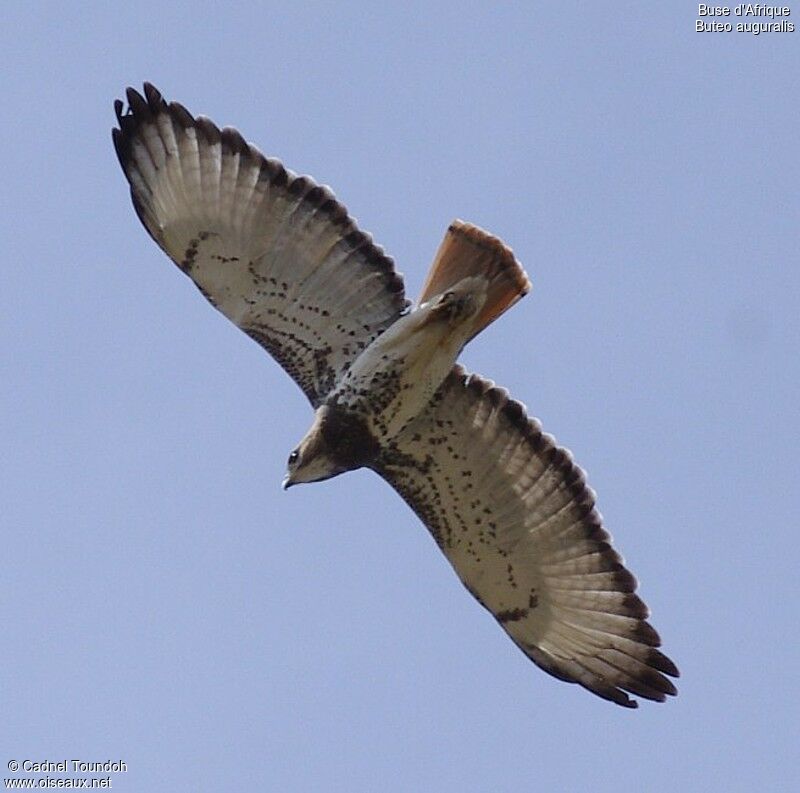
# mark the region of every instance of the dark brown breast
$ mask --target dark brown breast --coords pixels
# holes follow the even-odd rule
[[[326,406],[322,424],[322,432],[324,439],[337,463],[349,469],[369,466],[376,460],[381,446],[371,433],[362,415],[354,411],[345,409],[334,404]]]

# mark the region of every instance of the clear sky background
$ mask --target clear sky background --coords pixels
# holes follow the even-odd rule
[[[695,33],[696,4],[672,2],[174,4],[157,2],[73,5],[35,2],[8,6],[0,33],[2,108],[0,378],[0,525],[2,545],[1,778],[9,760],[124,760],[129,772],[112,777],[118,791],[708,791],[797,790],[798,780],[798,440],[800,412],[798,228],[800,33]],[[135,216],[110,140],[113,99],[146,79],[196,113],[237,127],[266,153],[327,184],[395,259],[414,297],[447,224],[457,216],[485,226],[511,244],[533,281],[533,292],[465,350],[464,364],[508,387],[586,469],[614,541],[637,576],[665,649],[682,670],[677,699],[629,712],[543,674],[519,652],[461,585],[417,518],[383,482],[367,471],[282,493],[285,457],[308,427],[311,411],[299,391],[261,349],[215,312],[149,239]]]

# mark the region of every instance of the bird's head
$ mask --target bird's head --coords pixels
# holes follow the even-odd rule
[[[325,437],[323,430],[325,418],[325,407],[317,412],[312,426],[296,448],[290,453],[287,464],[287,473],[282,484],[284,490],[295,484],[321,481],[332,477],[344,472],[348,468],[336,462],[331,448]]]

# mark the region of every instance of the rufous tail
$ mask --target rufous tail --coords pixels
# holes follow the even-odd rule
[[[527,293],[531,287],[529,279],[510,248],[499,239],[476,226],[456,219],[449,227],[435,257],[418,301],[418,305],[430,300],[452,288],[465,278],[478,277],[486,282],[486,299],[481,309],[472,321],[473,326],[471,338],[496,319]]]

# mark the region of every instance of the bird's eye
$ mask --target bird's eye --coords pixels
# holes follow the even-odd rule
[[[294,464],[298,461],[299,457],[299,453],[296,449],[290,453],[288,460],[288,463],[290,466]]]

